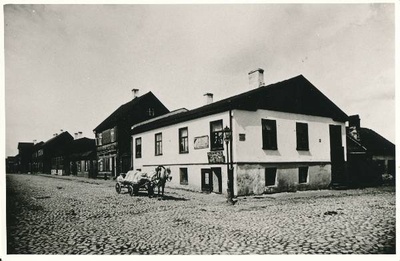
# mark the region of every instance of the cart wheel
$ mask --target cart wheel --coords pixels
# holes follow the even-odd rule
[[[116,183],[115,188],[117,193],[120,194],[121,190],[121,185],[118,183]]]
[[[134,192],[133,194],[133,186],[132,185],[128,185],[128,192],[130,196],[133,196]]]
[[[139,186],[137,185],[132,185],[132,194],[136,196],[139,194]]]

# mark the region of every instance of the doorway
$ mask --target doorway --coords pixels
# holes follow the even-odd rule
[[[346,178],[344,164],[344,148],[342,145],[342,125],[329,125],[330,141],[330,146],[331,150],[330,151],[331,161],[332,185],[345,185],[346,181]]]

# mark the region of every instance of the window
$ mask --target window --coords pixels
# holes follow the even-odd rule
[[[188,185],[188,173],[187,168],[180,168],[180,184],[183,185]]]
[[[77,168],[77,172],[81,172],[81,163],[82,162],[78,161],[76,163]]]
[[[296,126],[296,130],[297,146],[297,150],[302,150],[306,151],[309,150],[308,130],[308,124],[306,123],[298,123],[297,121]]]
[[[246,139],[246,135],[244,134],[239,134],[239,141],[245,141]]]
[[[140,138],[136,138],[135,141],[135,158],[141,158],[142,156],[142,139]]]
[[[102,145],[102,133],[98,133],[97,136],[97,144],[98,146]]]
[[[277,134],[276,121],[274,120],[270,120],[262,119],[262,133],[263,149],[266,150],[277,150]]]
[[[188,147],[188,127],[179,129],[179,153],[187,153],[189,152]]]
[[[276,175],[277,169],[275,168],[266,168],[265,171],[265,186],[271,186],[275,185],[276,181]]]
[[[299,184],[303,183],[307,183],[308,179],[308,167],[299,167]]]
[[[104,168],[103,159],[99,159],[98,164],[99,164],[98,167],[99,171],[104,171]]]
[[[107,131],[103,131],[102,134],[102,144],[107,144],[111,143],[111,134],[110,130],[105,130]]]
[[[213,151],[216,150],[221,150],[225,149],[223,147],[223,124],[222,120],[218,120],[220,121],[215,121],[210,123],[211,150]]]
[[[148,112],[147,110],[149,116],[154,116],[155,115],[154,110],[154,108],[148,108]]]
[[[162,155],[162,133],[158,133],[156,134],[155,135],[155,155]]]
[[[116,141],[115,132],[115,128],[113,128],[110,130],[111,142],[115,142]]]
[[[87,172],[88,170],[88,161],[84,161],[85,166],[84,164],[85,168],[84,166],[84,171]]]

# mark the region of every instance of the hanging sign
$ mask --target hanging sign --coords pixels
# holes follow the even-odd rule
[[[225,158],[222,151],[212,151],[207,153],[208,157],[208,162],[211,163],[223,163],[225,162]]]

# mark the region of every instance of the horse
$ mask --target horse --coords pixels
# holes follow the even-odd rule
[[[155,173],[154,176],[153,174],[151,179],[153,183],[158,189],[158,196],[160,199],[160,188],[161,190],[161,198],[164,198],[164,190],[166,182],[172,180],[171,171],[169,168],[165,168],[164,166],[159,166],[155,169]]]

